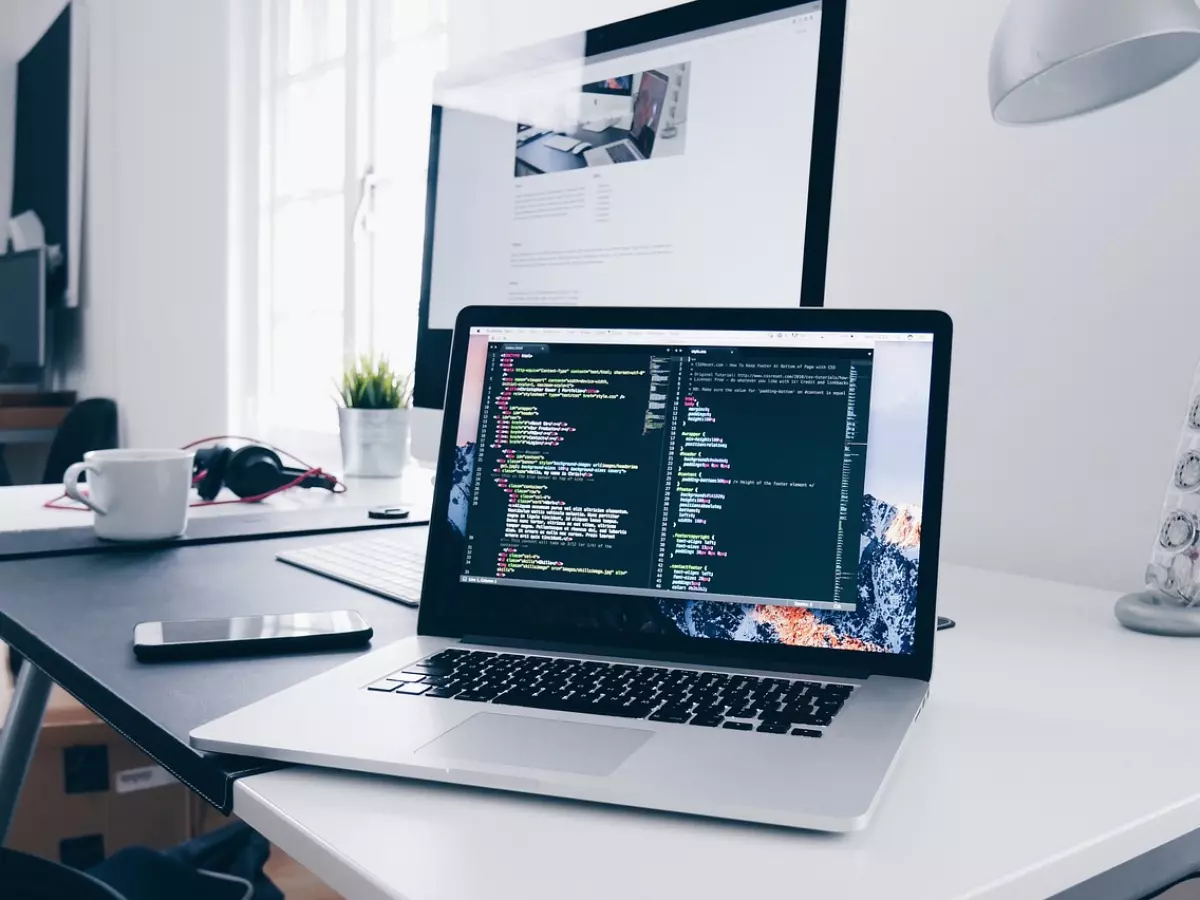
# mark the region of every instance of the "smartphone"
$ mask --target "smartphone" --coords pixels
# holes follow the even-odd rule
[[[201,619],[167,622],[143,622],[134,627],[134,653],[140,661],[156,661],[226,657],[354,648],[367,645],[374,631],[356,611],[281,614],[214,619]]]

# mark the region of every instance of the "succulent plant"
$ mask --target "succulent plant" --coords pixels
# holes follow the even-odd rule
[[[387,409],[406,408],[411,404],[413,379],[412,373],[399,373],[393,369],[386,358],[363,355],[358,362],[347,370],[338,385],[338,402],[347,408],[362,409]]]

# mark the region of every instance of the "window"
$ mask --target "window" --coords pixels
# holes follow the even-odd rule
[[[264,432],[335,432],[334,381],[345,364],[363,353],[385,353],[398,368],[413,368],[422,259],[432,80],[446,57],[446,0],[268,0],[264,4],[258,174],[258,309],[253,350],[257,384],[255,424]]]

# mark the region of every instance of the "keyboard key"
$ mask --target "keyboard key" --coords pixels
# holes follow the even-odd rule
[[[395,690],[399,683],[384,679],[369,686],[367,690],[382,692],[391,692]]]
[[[723,717],[719,716],[709,716],[695,715],[687,724],[703,727],[719,727],[724,721]]]
[[[792,726],[790,722],[775,720],[769,720],[761,723],[756,730],[763,733],[778,734],[787,734]]]
[[[604,711],[597,713],[603,715],[612,715],[624,718],[644,718],[652,712],[653,706],[647,703],[632,703],[624,705],[618,705],[611,707],[606,707]]]
[[[448,664],[444,665],[427,663],[419,663],[406,667],[403,671],[406,673],[414,673],[428,675],[447,675],[454,671],[454,667]]]
[[[402,671],[388,676],[389,680],[404,682],[421,682],[425,676],[425,672],[415,671]]]
[[[733,722],[727,721],[723,723],[722,727],[726,729],[745,731],[751,731],[754,727],[752,723],[748,722]]]
[[[787,716],[793,724],[804,726],[828,726],[832,720],[832,716],[825,714],[800,714],[798,713]]]
[[[798,728],[794,728],[791,732],[792,735],[809,737],[814,738],[820,738],[823,736],[823,732],[814,729]]]
[[[683,724],[688,722],[691,714],[684,712],[683,713],[672,711],[659,711],[649,715],[648,720],[678,724]]]
[[[460,688],[439,686],[434,686],[425,692],[424,696],[439,698],[450,698],[455,696],[460,692]]]
[[[395,694],[418,695],[423,694],[430,690],[430,685],[415,683],[401,683],[394,692]]]

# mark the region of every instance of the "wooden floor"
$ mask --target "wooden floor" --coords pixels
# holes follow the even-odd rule
[[[282,892],[287,900],[344,900],[341,895],[333,891],[300,864],[290,857],[277,847],[272,847],[271,855],[265,868],[266,873]]]

